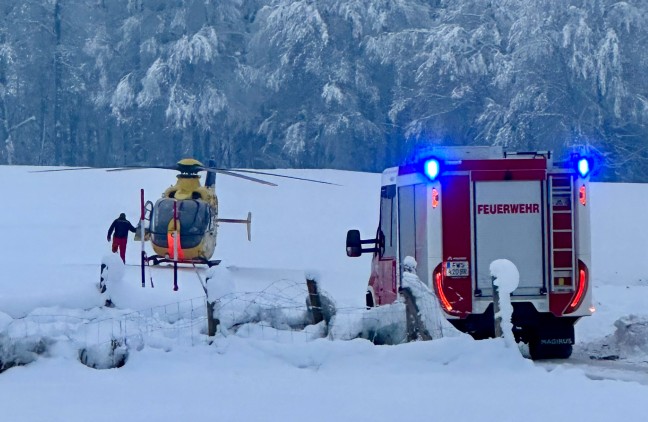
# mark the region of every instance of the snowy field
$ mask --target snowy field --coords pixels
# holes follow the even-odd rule
[[[346,230],[357,227],[366,238],[376,231],[380,175],[326,170],[282,170],[282,174],[327,180],[343,186],[321,185],[268,177],[280,186],[268,187],[220,175],[217,184],[221,218],[243,218],[252,211],[252,242],[247,242],[244,225],[221,225],[215,257],[222,260],[213,289],[223,294],[221,314],[224,329],[210,345],[206,339],[204,295],[199,278],[206,278],[207,270],[181,269],[178,292],[172,291],[171,270],[156,268],[151,273],[155,288],[140,286],[139,242],[129,241],[125,268],[115,262],[105,238],[109,224],[123,211],[135,225],[138,214],[140,187],[153,202],[175,180],[173,171],[145,170],[112,173],[96,170],[79,172],[29,173],[35,168],[0,166],[5,198],[0,213],[2,240],[0,292],[0,356],[25,356],[32,362],[0,372],[0,420],[5,421],[237,421],[385,421],[400,420],[543,421],[568,419],[594,421],[646,421],[645,401],[648,393],[648,185],[593,184],[591,189],[594,293],[597,313],[577,323],[574,356],[565,362],[533,362],[525,358],[522,349],[507,347],[503,339],[475,341],[465,336],[379,347],[364,339],[342,340],[356,322],[379,315],[362,310],[371,257],[346,258],[344,245]],[[322,326],[297,327],[305,312],[305,275],[315,275],[338,310],[340,332],[322,339]],[[106,299],[97,290],[102,259],[123,274],[108,290],[116,308],[101,307]],[[102,367],[125,359],[121,368],[95,369],[81,363]]]

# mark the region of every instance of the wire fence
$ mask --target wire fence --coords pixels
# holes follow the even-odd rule
[[[206,322],[206,304],[204,296],[170,304],[154,307],[141,311],[130,312],[117,318],[109,318],[93,322],[87,325],[83,331],[84,343],[89,345],[105,343],[116,339],[126,345],[140,345],[152,343],[158,343],[163,347],[169,347],[173,344],[184,345],[195,345],[205,331]]]
[[[361,337],[378,343],[397,344],[406,340],[406,327],[405,306],[401,303],[376,308],[354,307],[337,308],[330,306],[324,310],[325,323],[315,324],[308,299],[308,291],[304,283],[284,279],[276,281],[261,291],[231,293],[220,297],[214,308],[214,316],[219,322],[216,338],[234,336],[287,343],[301,343],[324,337],[345,340]],[[168,350],[176,346],[196,346],[215,339],[207,337],[207,302],[204,296],[137,311],[126,311],[108,308],[57,314],[45,309],[14,320],[6,328],[3,333],[11,339],[43,338],[72,341],[80,348],[93,347],[116,343],[132,348],[150,346]]]
[[[138,311],[128,312],[107,308],[99,317],[49,313],[32,313],[22,318],[14,319],[5,330],[5,334],[11,339],[22,339],[32,337],[46,337],[56,340],[70,340],[85,346],[98,345],[116,340],[124,344],[141,344],[150,339],[155,342],[195,345],[206,330],[206,304],[204,296]]]
[[[194,346],[207,343],[207,309],[205,296],[188,300],[128,313],[112,311],[111,315],[99,318],[49,313],[31,314],[22,318],[14,319],[4,331],[10,340],[46,338],[56,341],[73,341],[79,348],[105,345],[115,341],[130,348],[155,347],[169,350],[177,346]],[[404,309],[398,306],[383,307],[370,310],[363,308],[344,308],[336,310],[325,323],[314,325],[307,305],[272,306],[243,294],[223,298],[217,305],[216,312],[219,324],[216,338],[233,336],[286,343],[302,343],[325,337],[343,340],[362,337],[382,343],[399,343],[402,339],[386,336],[380,331],[397,331],[404,323]]]

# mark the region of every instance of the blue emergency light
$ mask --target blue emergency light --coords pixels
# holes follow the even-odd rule
[[[424,174],[433,182],[438,176],[440,172],[440,164],[438,160],[434,158],[430,158],[425,161],[423,166]]]
[[[577,163],[577,169],[581,177],[585,178],[586,177],[587,177],[590,172],[590,165],[589,160],[585,157],[579,157]]]

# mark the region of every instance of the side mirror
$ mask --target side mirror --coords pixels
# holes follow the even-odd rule
[[[346,243],[346,250],[347,256],[352,257],[358,257],[362,255],[362,243],[359,230],[350,230],[347,232]]]
[[[347,256],[352,257],[358,257],[365,253],[379,253],[380,249],[378,246],[378,239],[367,239],[363,240],[361,239],[359,230],[349,230],[347,233],[346,244],[346,248]],[[376,246],[369,248],[362,248],[362,246],[367,244],[372,244]],[[384,246],[384,239],[383,244]]]

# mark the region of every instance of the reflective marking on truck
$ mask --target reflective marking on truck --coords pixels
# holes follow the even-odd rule
[[[540,213],[540,205],[535,203],[520,203],[518,204],[479,204],[477,207],[477,214],[532,214]]]
[[[545,345],[557,345],[568,344],[572,344],[572,340],[569,338],[565,338],[567,339],[542,339],[540,340],[540,344]]]

